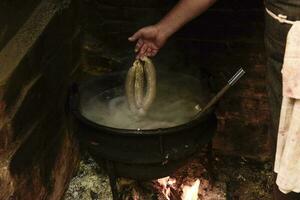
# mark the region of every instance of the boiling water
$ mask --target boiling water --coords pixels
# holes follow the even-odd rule
[[[189,122],[200,110],[199,101],[192,92],[181,90],[179,88],[161,85],[157,89],[157,96],[146,116],[138,116],[130,111],[126,97],[124,95],[124,91],[123,87],[112,88],[102,92],[83,102],[81,106],[81,113],[88,119],[100,125],[116,128],[125,129],[137,129],[144,130],[173,127],[179,125]]]

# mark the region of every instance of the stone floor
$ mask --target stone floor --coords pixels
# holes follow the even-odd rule
[[[225,156],[215,153],[213,164],[213,171],[215,175],[215,183],[213,188],[209,186],[209,180],[206,166],[207,160],[203,154],[201,153],[189,161],[188,164],[177,170],[174,174],[169,175],[177,181],[173,188],[181,195],[182,191],[181,185],[191,180],[200,179],[200,185],[198,193],[198,200],[220,200],[224,199],[235,200],[270,200],[272,199],[271,195],[273,182],[272,163],[268,162],[264,162],[264,163],[252,161],[241,157],[231,157]],[[82,159],[77,175],[73,178],[63,200],[112,200],[112,197],[107,174],[95,162],[87,153]],[[156,190],[151,191],[147,190],[139,200],[157,200],[162,199]],[[131,199],[127,197],[124,191],[128,192],[129,191],[123,190],[123,199]]]

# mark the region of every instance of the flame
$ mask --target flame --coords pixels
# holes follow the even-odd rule
[[[169,176],[162,178],[157,180],[157,181],[163,188],[162,192],[168,200],[170,200],[171,187],[175,187],[174,186],[176,182],[176,179],[172,178],[171,178]]]
[[[191,186],[189,185],[183,185],[182,189],[183,191],[182,197],[181,195],[182,200],[198,200],[198,193],[200,184],[200,180],[198,179],[194,182],[193,182]]]
[[[140,199],[138,194],[136,190],[134,188],[132,192],[133,196],[133,200],[139,200]]]

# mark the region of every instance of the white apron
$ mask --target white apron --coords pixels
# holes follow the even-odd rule
[[[266,12],[281,23],[293,24],[288,34],[287,39],[284,59],[282,71],[283,89],[282,93],[283,97],[280,118],[276,153],[275,166],[274,170],[277,174],[277,178],[276,182],[281,192],[285,193],[292,192],[300,193],[300,21],[295,22],[287,20],[287,17],[283,15],[276,15],[268,10]]]

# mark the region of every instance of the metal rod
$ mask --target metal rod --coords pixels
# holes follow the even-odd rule
[[[115,174],[115,170],[113,161],[106,160],[106,166],[109,178],[113,200],[120,200],[118,194],[118,192],[116,184],[117,178]]]
[[[212,141],[210,141],[207,146],[206,156],[208,161],[208,170],[210,185],[213,187],[215,183],[215,177],[213,165],[214,158],[213,155],[213,146]]]
[[[228,82],[228,84],[232,86],[233,85],[245,74],[245,70],[244,72],[243,68],[240,68],[236,73]]]
[[[236,83],[245,73],[246,72],[242,69],[244,68],[240,68],[232,77],[224,87],[214,96],[204,108],[204,109],[197,114],[196,117],[197,118],[205,111],[212,106],[218,102],[222,96],[226,93],[228,89]]]

